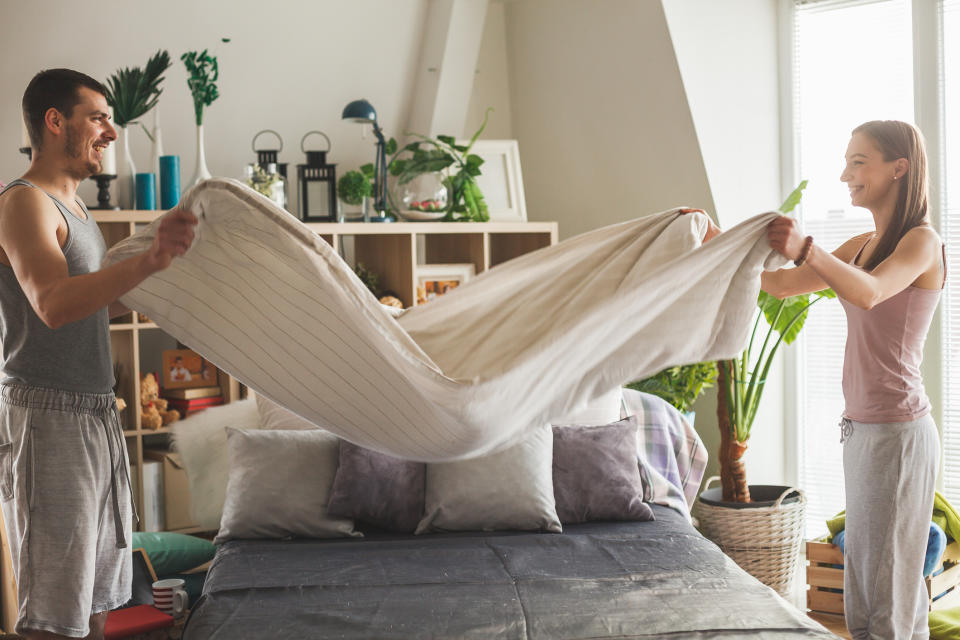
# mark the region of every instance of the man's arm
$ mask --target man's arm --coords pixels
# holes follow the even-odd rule
[[[57,237],[60,216],[46,196],[36,189],[17,189],[6,193],[0,212],[0,244],[31,306],[45,324],[54,329],[88,316],[113,302],[153,273],[167,267],[175,256],[182,256],[192,243],[196,218],[189,211],[173,210],[161,223],[151,248],[143,253],[96,272],[71,277]]]

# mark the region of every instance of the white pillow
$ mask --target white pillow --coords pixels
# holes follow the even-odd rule
[[[473,459],[427,465],[425,515],[415,532],[474,530],[542,530],[557,532],[562,530],[555,506],[552,475],[553,433],[549,425],[531,430],[529,435],[517,444],[503,451]]]
[[[260,421],[263,429],[282,429],[291,430],[318,429],[319,427],[276,403],[266,398],[261,395],[257,394],[256,399],[257,410],[260,416]]]
[[[215,543],[221,543],[231,539],[304,537],[325,538],[362,535],[354,530],[352,520],[328,517],[326,507],[338,465],[339,441],[334,435],[320,429],[300,430],[262,430],[246,431],[227,428],[227,447],[229,459],[229,479],[221,524]]]
[[[179,452],[188,477],[191,501],[191,514],[196,524],[206,530],[216,530],[220,524],[222,511],[226,495],[228,462],[226,426],[249,430],[261,429],[260,417],[254,399],[246,399],[206,409],[173,424],[173,445]]]
[[[557,426],[603,426],[621,420],[622,388],[618,387],[592,400],[584,406],[565,415],[550,421]]]

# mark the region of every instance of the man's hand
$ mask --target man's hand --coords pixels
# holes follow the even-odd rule
[[[151,273],[167,268],[175,257],[184,255],[192,244],[194,237],[194,228],[198,222],[196,216],[188,210],[177,207],[164,216],[157,230],[152,247],[147,251],[144,257],[147,268]]]
[[[680,214],[696,213],[700,213],[707,217],[708,225],[708,229],[702,241],[704,244],[715,237],[721,234],[722,230],[716,225],[713,222],[709,217],[704,210],[693,208],[681,208],[679,211]]]
[[[805,241],[805,236],[800,232],[794,219],[787,216],[779,216],[769,223],[767,230],[767,236],[770,247],[777,251],[790,260],[797,260],[801,255]]]

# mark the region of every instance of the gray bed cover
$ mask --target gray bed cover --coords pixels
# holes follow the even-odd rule
[[[563,639],[608,638],[837,638],[744,572],[672,510],[653,505],[657,520],[649,522],[595,523],[565,526],[564,534],[501,532],[406,536],[368,535],[365,539],[233,541],[220,546],[209,572],[202,596],[194,606],[184,632],[184,640],[208,640],[341,638],[352,639],[391,638]]]

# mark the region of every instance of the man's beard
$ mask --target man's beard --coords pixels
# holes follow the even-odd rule
[[[80,136],[70,124],[66,124],[65,152],[68,157],[74,159],[82,159],[84,162],[83,170],[76,169],[72,172],[74,177],[82,180],[97,174],[101,171],[101,164],[87,159],[81,149],[81,143]]]

